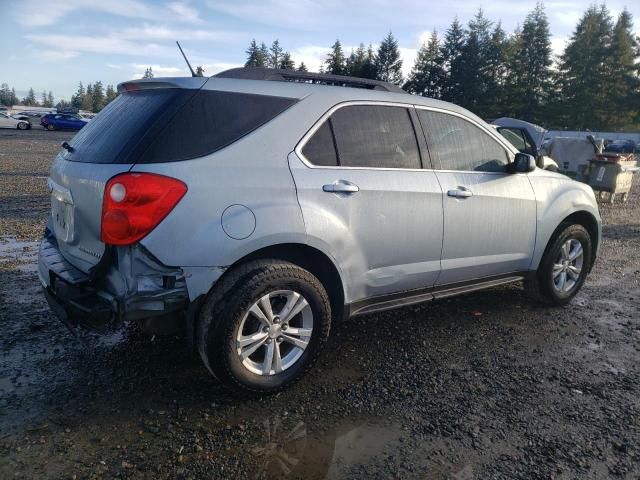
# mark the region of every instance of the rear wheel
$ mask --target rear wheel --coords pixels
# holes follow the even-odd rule
[[[26,122],[19,122],[17,126],[17,129],[22,130],[26,130],[29,128],[29,124]]]
[[[532,298],[543,303],[560,306],[569,303],[583,285],[591,265],[592,253],[592,247],[591,238],[588,232],[582,225],[574,224],[565,224],[559,227],[549,244],[537,271],[525,283],[525,287]]]
[[[197,336],[199,352],[205,364],[212,374],[229,386],[241,391],[259,393],[271,393],[284,388],[302,376],[316,360],[329,332],[331,315],[330,302],[325,289],[318,279],[306,270],[291,263],[273,260],[261,260],[249,263],[226,275],[210,293],[200,314]]]

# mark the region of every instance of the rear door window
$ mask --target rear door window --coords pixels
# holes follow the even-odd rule
[[[331,118],[340,165],[351,167],[404,168],[420,169],[420,159],[417,141],[408,109],[402,107],[369,105],[354,105],[341,108],[334,113]]]
[[[302,153],[312,164],[320,166],[340,166],[362,168],[391,168],[420,169],[420,156],[414,127],[408,110],[403,107],[376,105],[354,105],[340,108],[327,119],[302,148]]]

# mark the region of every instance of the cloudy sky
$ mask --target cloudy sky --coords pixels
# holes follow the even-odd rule
[[[360,42],[377,44],[390,29],[399,41],[406,73],[410,70],[417,49],[434,28],[443,33],[456,15],[465,24],[480,7],[491,20],[500,20],[507,31],[512,32],[535,5],[535,0],[451,0],[444,2],[417,0],[370,0],[363,2],[348,0],[174,0],[24,0],[13,2],[2,0],[3,23],[0,46],[0,81],[13,85],[21,96],[31,86],[37,91],[52,90],[57,99],[70,97],[80,80],[85,84],[99,80],[106,84],[113,84],[142,75],[146,66],[151,66],[157,76],[179,76],[188,73],[173,41],[180,40],[193,65],[203,65],[207,75],[244,63],[244,51],[253,37],[268,44],[277,37],[296,62],[302,61],[313,70],[318,68],[331,44],[339,37],[347,52]],[[550,21],[554,51],[560,52],[587,5],[583,0],[546,0],[544,4]],[[626,6],[636,20],[636,30],[640,32],[640,3],[636,0],[608,0],[607,5],[614,17]]]

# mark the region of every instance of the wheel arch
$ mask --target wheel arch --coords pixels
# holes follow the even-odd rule
[[[579,210],[563,217],[546,241],[544,249],[537,259],[535,266],[536,269],[544,256],[553,240],[560,231],[570,224],[577,224],[583,226],[589,234],[592,242],[593,251],[591,257],[591,263],[589,266],[589,272],[595,263],[596,256],[599,246],[601,233],[600,224],[592,212],[585,210]]]
[[[338,321],[346,316],[344,284],[338,268],[332,259],[318,248],[303,243],[280,243],[259,248],[241,257],[226,267],[224,273],[218,277],[208,290],[209,293],[218,285],[222,285],[226,278],[243,265],[251,261],[262,259],[273,259],[290,262],[307,270],[317,277],[326,289],[330,299],[332,312],[334,321]],[[192,301],[188,309],[186,317],[186,335],[190,344],[195,347],[196,337],[196,325],[198,321],[200,311],[206,299],[206,295],[203,291]]]
[[[329,256],[317,248],[305,244],[295,243],[282,243],[261,248],[243,257],[232,264],[227,271],[231,270],[250,261],[260,259],[276,259],[292,263],[307,270],[319,279],[325,288],[329,296],[334,320],[339,320],[344,316],[345,294],[343,281],[337,266]]]

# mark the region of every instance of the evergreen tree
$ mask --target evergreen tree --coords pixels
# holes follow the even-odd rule
[[[11,89],[10,89],[8,84],[3,82],[1,86],[0,84],[0,104],[4,105],[5,106],[12,106],[11,99],[12,101],[11,93]]]
[[[54,95],[53,97],[52,91],[49,91],[47,97],[47,104],[46,106],[50,108],[53,108],[55,104]]]
[[[454,103],[461,95],[462,83],[461,58],[466,36],[462,26],[456,17],[447,31],[441,49],[442,64],[444,71],[444,77],[442,81],[441,90],[443,99]]]
[[[562,104],[560,110],[564,114],[561,120],[567,127],[580,130],[601,130],[606,128],[609,106],[607,93],[609,74],[609,54],[613,29],[612,20],[605,4],[600,7],[592,5],[587,10],[579,21],[561,58],[560,68],[562,85]]]
[[[108,85],[106,89],[105,98],[106,96],[106,104],[110,103],[112,101],[116,98],[118,94],[117,92],[112,85]]]
[[[268,62],[268,67],[276,69],[279,68],[280,63],[283,55],[283,50],[278,39],[273,42],[269,51]]]
[[[258,54],[259,56],[258,61],[258,65],[256,66],[263,67],[268,67],[269,63],[269,61],[270,53],[268,48],[264,42],[261,42],[261,43]]]
[[[285,52],[282,56],[278,68],[286,70],[295,70],[295,62],[293,61],[289,52]]]
[[[375,62],[377,73],[377,79],[399,85],[403,82],[402,71],[402,62],[398,48],[398,43],[391,32],[386,36],[383,40],[378,49]]]
[[[196,68],[195,72],[197,76],[202,77],[204,76],[204,73],[205,71],[203,67],[204,66],[198,65]]]
[[[511,99],[512,103],[511,108],[513,116],[536,123],[542,123],[548,116],[548,96],[551,87],[552,77],[551,41],[548,21],[542,4],[538,3],[534,10],[528,14],[519,33],[518,42],[510,62],[510,69],[513,74],[510,88],[512,92]]]
[[[101,81],[97,81],[93,86],[93,89],[91,101],[92,106],[91,110],[96,113],[104,108],[106,99],[105,98],[103,86]]]
[[[404,89],[411,93],[434,98],[440,98],[442,81],[444,73],[440,51],[440,46],[436,30],[435,29],[432,33],[428,43],[422,45],[418,52],[416,60]]]
[[[367,65],[367,52],[363,43],[361,43],[355,51],[356,52],[352,51],[346,62],[346,74],[354,77],[367,78],[368,70],[370,70]]]
[[[245,63],[245,67],[260,67],[264,66],[264,59],[262,56],[260,48],[259,48],[255,39],[252,39],[251,43],[246,51],[247,59]]]
[[[490,47],[492,22],[485,17],[481,8],[469,23],[466,38],[459,59],[460,88],[457,103],[471,110],[480,116],[485,116],[487,112],[488,100],[486,96],[487,92],[491,90],[491,74],[488,66]]]
[[[28,106],[36,106],[38,105],[33,88],[30,88],[27,95],[23,100],[23,105]]]
[[[93,107],[93,86],[92,84],[88,84],[86,88],[86,92],[83,98],[82,99],[81,109],[87,111],[92,111]]]
[[[143,78],[154,78],[154,73],[153,75],[152,67],[148,67],[145,71]]]
[[[633,121],[640,121],[640,80],[638,76],[640,65],[638,61],[640,54],[638,42],[633,33],[633,21],[630,13],[625,9],[619,15],[614,27],[607,58],[607,65],[608,77],[606,95],[609,99],[609,106],[607,123],[610,129],[634,129]]]
[[[331,50],[327,57],[325,61],[326,67],[326,73],[331,74],[340,75],[344,75],[346,72],[346,61],[342,47],[340,41],[336,40],[334,44],[331,46]]]
[[[61,99],[55,106],[56,110],[59,111],[65,110],[73,108],[73,107],[72,103],[67,101],[63,99]]]
[[[487,118],[496,118],[504,115],[506,106],[508,103],[508,91],[506,86],[509,76],[509,53],[510,43],[505,31],[503,29],[499,21],[493,30],[489,41],[486,60],[487,64],[486,68],[487,74],[487,89],[485,96],[484,110]]]
[[[308,70],[304,62],[301,62],[298,67],[297,70],[297,71],[302,72],[308,72]]]
[[[11,92],[11,101],[10,105],[15,105],[19,103],[19,100],[16,94],[15,89],[16,88],[12,87]]]
[[[46,91],[43,91],[41,94],[41,103],[40,101],[41,106],[45,107],[49,106],[47,104],[47,95]]]
[[[85,96],[85,89],[82,83],[83,82],[79,82],[78,90],[76,92],[71,98],[71,104],[73,108],[78,110],[82,108],[83,101]]]

